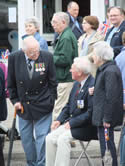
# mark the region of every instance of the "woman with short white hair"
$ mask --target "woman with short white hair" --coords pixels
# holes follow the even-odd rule
[[[25,21],[25,30],[26,34],[22,36],[22,40],[23,39],[28,36],[30,35],[34,36],[37,41],[39,42],[40,46],[40,50],[47,50],[48,52],[48,45],[46,40],[41,36],[40,36],[39,32],[40,28],[40,24],[37,18],[38,17],[32,16],[34,17],[27,18]]]
[[[114,55],[112,48],[105,42],[101,41],[93,45],[93,56],[92,54],[93,63],[97,66],[97,70],[93,95],[93,110],[92,121],[93,125],[97,126],[100,145],[101,153],[102,158],[104,158],[106,149],[105,136],[105,129],[107,130],[109,139],[107,142],[108,149],[109,149],[111,154],[112,160],[112,166],[118,166],[116,153],[116,149],[114,139],[114,127],[120,125],[122,125],[123,113],[123,92],[122,79],[120,71],[118,67],[113,59]]]
[[[113,50],[110,46],[109,44],[104,41],[100,41],[96,43],[93,45],[94,52],[93,50],[94,56],[96,54],[97,57],[100,61],[100,63],[103,63],[107,61],[113,60],[114,55]],[[95,65],[97,65],[96,63]]]

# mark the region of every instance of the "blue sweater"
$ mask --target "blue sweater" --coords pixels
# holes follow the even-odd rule
[[[35,39],[39,42],[40,46],[40,50],[44,50],[48,51],[48,45],[46,40],[41,36],[40,35],[37,31],[34,35]]]
[[[124,88],[123,92],[124,100],[124,105],[125,103],[125,47],[123,47],[120,54],[115,58],[115,60],[117,64],[120,69],[122,75],[123,85],[123,90]]]

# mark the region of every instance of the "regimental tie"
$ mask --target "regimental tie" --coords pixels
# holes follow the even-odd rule
[[[75,96],[79,96],[78,95],[80,91],[81,85],[79,82],[78,87],[78,88],[76,92]]]
[[[31,71],[32,67],[31,62],[33,60],[28,58],[28,63],[27,64],[30,71]]]

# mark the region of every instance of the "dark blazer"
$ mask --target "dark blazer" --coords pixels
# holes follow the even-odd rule
[[[123,46],[122,41],[122,35],[125,30],[125,21],[123,21],[116,32],[114,34],[112,37],[110,44],[111,48],[112,47],[114,51],[114,58],[119,54]],[[106,41],[111,31],[113,30],[114,26],[113,27],[109,29],[106,35],[105,40]]]
[[[93,112],[92,121],[95,126],[102,126],[104,121],[105,122],[110,123],[112,127],[114,127],[122,124],[123,116],[123,90],[122,79],[121,74],[119,69],[114,61],[110,61],[108,62],[107,62],[98,68],[96,77],[95,84],[93,100]]]
[[[6,120],[7,116],[7,107],[5,93],[5,82],[4,73],[2,69],[0,67],[0,121],[2,121]]]
[[[36,120],[39,119],[45,114],[52,112],[54,104],[55,99],[57,96],[57,85],[55,75],[55,67],[53,61],[53,59],[52,54],[46,51],[40,51],[40,54],[37,60],[35,60],[34,65],[34,70],[33,75],[31,80],[29,77],[29,73],[28,73],[26,61],[24,53],[22,50],[20,50],[9,55],[8,64],[8,87],[10,94],[10,99],[14,105],[17,102],[21,102],[24,108],[24,112],[22,115],[19,110],[18,115],[27,120],[32,119]],[[43,71],[37,71],[39,65],[40,66],[42,67]]]
[[[62,111],[57,119],[57,120],[61,122],[61,124],[66,123],[64,122],[69,121],[71,128],[71,132],[73,137],[77,139],[84,140],[96,139],[97,137],[96,128],[91,125],[92,107],[92,96],[90,96],[88,92],[88,88],[93,86],[94,84],[94,78],[91,76],[89,76],[84,85],[82,88],[82,89],[78,95],[76,95],[77,93],[78,88],[79,84],[78,82],[75,82],[70,94],[68,102],[65,107],[64,107]],[[84,107],[81,109],[77,107],[77,101],[79,100],[84,100]]]
[[[69,26],[72,30],[72,31],[77,39],[78,40],[80,36],[84,33],[83,30],[81,22],[80,17],[77,17],[77,21],[79,26],[79,29],[75,24],[75,27],[74,24],[74,23],[71,18],[70,14],[68,12],[69,18],[70,16],[70,21]],[[74,28],[73,29],[73,25],[74,27]]]

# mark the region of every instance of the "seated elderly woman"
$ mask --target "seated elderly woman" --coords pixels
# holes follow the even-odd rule
[[[79,56],[85,56],[91,53],[92,52],[92,48],[93,44],[94,44],[99,41],[104,40],[104,36],[99,32],[97,30],[99,26],[99,21],[97,17],[95,16],[86,16],[83,18],[83,22],[82,24],[83,30],[85,33],[79,38],[78,43],[78,48]]]
[[[114,61],[113,62],[113,57],[114,55],[113,50],[106,42],[102,41],[100,41],[93,45],[93,52],[92,59],[93,57],[93,62],[97,67],[96,79],[94,87],[94,89],[89,89],[89,90],[92,96],[93,93],[93,110],[92,121],[93,125],[97,126],[100,144],[102,159],[105,155],[106,148],[105,139],[105,129],[108,130],[108,135],[109,139],[107,142],[108,150],[109,148],[112,158],[112,166],[118,166],[117,160],[116,151],[114,140],[114,132],[113,130],[115,126],[120,125],[122,124],[123,116],[123,92],[122,79],[120,71],[118,67]]]
[[[64,108],[63,109],[56,121],[53,122],[51,127],[52,131],[46,138],[46,166],[69,166],[70,164],[70,154],[71,148],[70,141],[72,141],[75,137],[75,139],[86,140],[97,139],[97,136],[96,127],[92,126],[91,122],[92,108],[92,97],[94,96],[90,96],[88,92],[88,88],[92,87],[94,84],[94,78],[90,75],[91,69],[91,65],[87,57],[78,57],[80,58],[75,58],[70,71],[71,71],[73,80],[76,80],[72,89],[70,95],[68,102]]]

